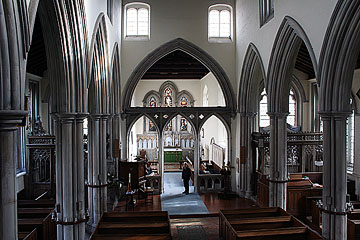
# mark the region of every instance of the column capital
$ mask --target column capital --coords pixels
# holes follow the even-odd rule
[[[0,130],[5,131],[13,131],[17,129],[17,125],[21,123],[24,118],[28,113],[27,111],[17,110],[0,110]]]
[[[321,116],[322,120],[325,120],[333,118],[344,119],[348,118],[351,113],[352,112],[344,111],[319,111],[319,115]]]
[[[257,116],[257,113],[255,112],[256,113],[252,112],[239,112],[239,114],[242,118],[243,117],[253,118]]]
[[[276,118],[274,117],[280,118],[284,118],[288,116],[289,114],[289,112],[267,112],[267,115],[271,118]]]
[[[94,114],[90,114],[89,117],[90,119],[99,121],[102,115],[100,114],[96,114],[98,113]]]

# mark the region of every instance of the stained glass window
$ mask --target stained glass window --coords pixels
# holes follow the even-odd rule
[[[149,131],[156,131],[156,128],[154,123],[150,120],[149,121]]]
[[[172,125],[172,119],[167,125],[165,128],[165,131],[172,131],[173,127],[172,129],[173,126]]]
[[[169,87],[167,87],[164,91],[164,106],[167,107],[172,107],[173,105],[173,92],[171,88]]]
[[[261,94],[260,106],[259,113],[259,126],[261,127],[265,127],[270,125],[270,119],[268,115],[267,114],[267,97],[265,88]]]
[[[183,107],[187,107],[188,105],[188,100],[184,95],[182,98],[181,96],[180,102],[180,106]]]
[[[296,124],[296,100],[295,95],[292,89],[290,90],[289,99],[289,115],[287,117],[287,123],[293,126],[297,125]]]
[[[180,121],[180,130],[183,131],[187,131],[188,129],[188,123],[186,119],[185,118],[181,118]]]
[[[154,98],[156,97],[152,97],[149,99],[148,106],[151,107],[156,107],[157,103],[156,99]]]

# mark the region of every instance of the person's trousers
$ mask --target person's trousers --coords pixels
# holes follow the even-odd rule
[[[189,180],[191,179],[183,179],[185,191],[185,193],[189,193]]]

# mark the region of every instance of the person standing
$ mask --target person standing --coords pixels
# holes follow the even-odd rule
[[[189,181],[191,177],[191,171],[187,163],[184,163],[184,166],[182,172],[182,177],[184,184],[185,191],[183,193],[187,195],[188,193],[189,195]]]

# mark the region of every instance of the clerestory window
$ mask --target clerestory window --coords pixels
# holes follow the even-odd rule
[[[132,4],[127,4],[125,7],[125,33],[125,39],[132,40],[148,40],[150,35],[150,7],[148,4],[142,3],[130,3]]]
[[[208,38],[210,42],[228,42],[232,41],[232,9],[231,7],[227,5],[217,4],[218,5],[214,5],[209,8],[208,17]]]

